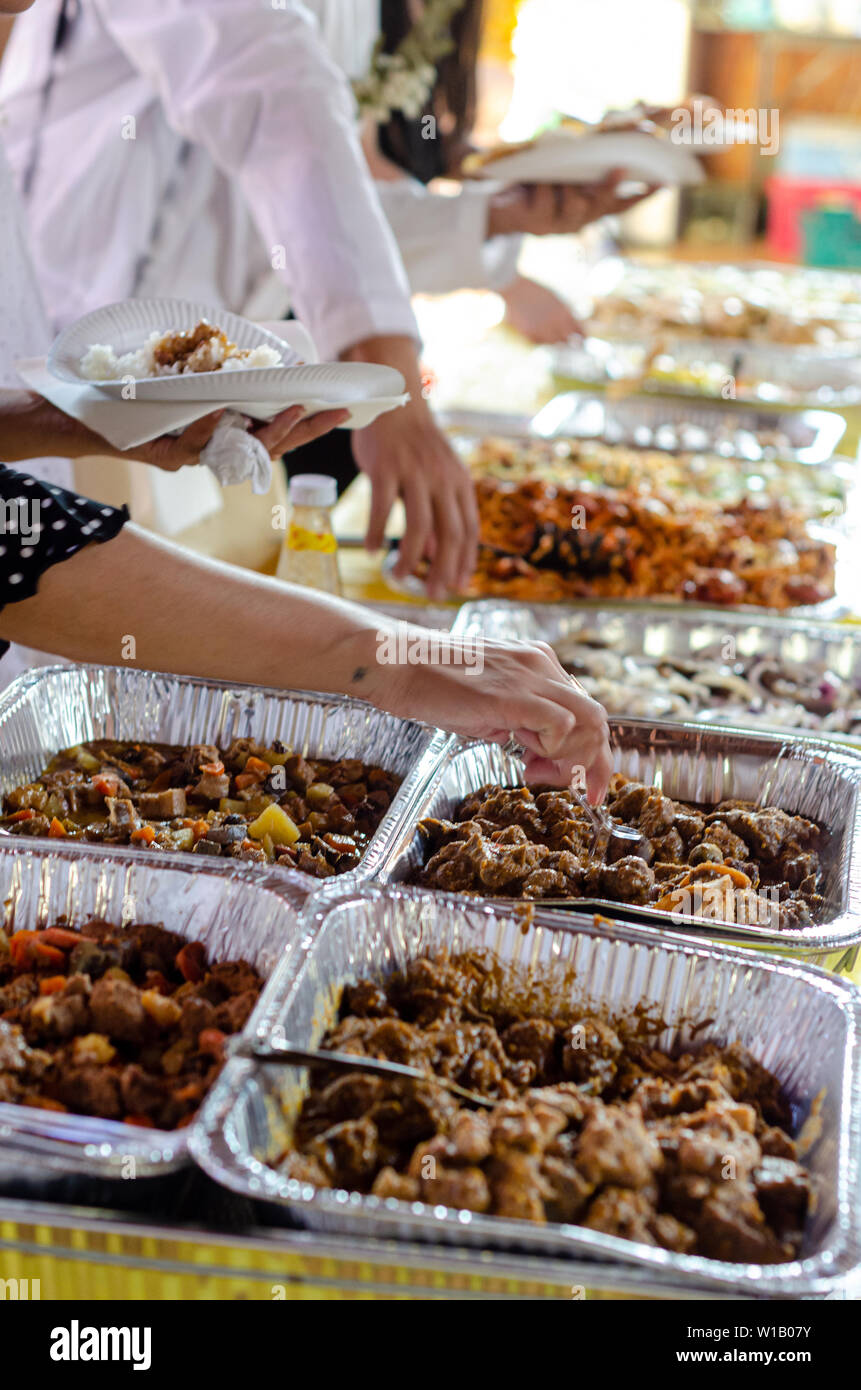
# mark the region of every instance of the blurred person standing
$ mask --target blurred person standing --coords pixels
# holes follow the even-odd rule
[[[48,0],[17,21],[0,70],[0,91],[9,155],[28,208],[36,267],[54,331],[100,304],[132,297],[181,295],[264,319],[282,317],[290,304],[309,327],[322,358],[385,363],[403,372],[412,400],[353,436],[354,460],[371,479],[373,502],[367,544],[377,547],[394,500],[403,499],[408,524],[398,572],[407,574],[424,555],[431,560],[430,588],[437,595],[462,587],[473,567],[478,523],[471,483],[422,399],[415,326],[404,269],[362,156],[349,86],[327,55],[313,19],[299,1],[213,0]],[[271,499],[263,499],[256,524],[271,536]],[[227,505],[224,531],[241,530]],[[265,302],[276,268],[278,294]]]
[[[443,293],[459,289],[493,289],[504,297],[507,323],[535,342],[560,342],[578,331],[579,325],[567,305],[549,289],[517,272],[523,234],[552,235],[576,233],[604,216],[625,211],[639,200],[618,197],[621,170],[594,185],[513,185],[462,178],[463,161],[470,152],[477,111],[478,69],[486,0],[304,0],[317,17],[329,53],[351,80],[357,100],[362,143],[387,219],[393,228],[413,293]],[[433,187],[437,180],[450,181],[443,192]]]

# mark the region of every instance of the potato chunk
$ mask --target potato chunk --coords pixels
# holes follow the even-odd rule
[[[292,845],[300,839],[300,832],[291,817],[276,803],[272,803],[248,826],[248,833],[253,839],[261,840],[267,834],[274,845]]]

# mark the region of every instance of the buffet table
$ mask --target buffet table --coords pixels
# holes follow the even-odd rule
[[[0,938],[0,1014],[29,1031],[0,1075],[0,1269],[4,1278],[40,1281],[41,1296],[104,1299],[837,1299],[857,1293],[861,1140],[861,655],[857,469],[861,402],[826,412],[819,403],[706,402],[571,381],[480,314],[453,365],[472,374],[458,402],[448,360],[439,362],[441,418],[477,481],[485,550],[466,603],[428,604],[419,579],[388,583],[386,557],[361,550],[370,490],[360,477],[335,508],[344,594],[478,644],[488,638],[542,639],[610,712],[615,769],[602,819],[578,793],[524,788],[521,749],[454,738],[346,699],[95,667],[35,671],[0,698],[0,888],[7,912]],[[600,519],[597,548],[572,515],[572,503]],[[323,1043],[354,1068],[344,1076],[314,1056]],[[490,412],[480,393],[492,377],[507,413]],[[373,1073],[381,1058],[420,1072]]]

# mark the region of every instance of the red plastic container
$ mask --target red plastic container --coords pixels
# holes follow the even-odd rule
[[[778,258],[802,261],[804,254],[804,237],[803,218],[805,214],[834,199],[850,204],[861,218],[861,184],[836,180],[801,179],[775,174],[766,184],[768,203],[767,238],[770,251]]]

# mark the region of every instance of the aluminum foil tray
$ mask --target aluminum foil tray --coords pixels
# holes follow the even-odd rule
[[[861,752],[812,739],[793,739],[685,724],[655,725],[653,721],[611,720],[614,770],[656,786],[672,798],[710,805],[729,798],[757,800],[816,820],[826,828],[824,893],[834,908],[832,919],[795,930],[777,931],[764,925],[740,925],[599,899],[572,900],[572,907],[583,906],[677,930],[784,951],[799,951],[817,963],[824,963],[830,953],[839,952],[854,960],[852,949],[861,941]],[[523,764],[494,744],[456,743],[443,759],[413,817],[401,825],[378,864],[376,878],[383,883],[402,882],[422,863],[422,846],[416,823],[424,817],[449,818],[462,797],[490,782],[514,787],[523,783]]]
[[[316,903],[306,913],[314,939],[310,951],[289,955],[268,987],[255,1023],[261,1038],[281,1035],[313,1047],[335,1020],[342,986],[359,978],[384,979],[421,954],[486,948],[523,978],[558,987],[559,998],[622,1015],[641,1005],[652,1005],[667,1026],[655,1043],[662,1048],[739,1040],[779,1078],[792,1105],[798,1129],[815,1105],[822,1129],[804,1161],[817,1180],[818,1200],[799,1259],[781,1266],[738,1264],[669,1252],[578,1227],[533,1223],[317,1188],[281,1175],[267,1163],[283,1153],[307,1086],[305,1069],[230,1061],[209,1096],[191,1143],[195,1159],[218,1181],[246,1195],[276,1202],[314,1229],[534,1250],[632,1266],[671,1277],[679,1284],[718,1288],[744,1296],[826,1294],[859,1265],[857,1188],[861,1139],[860,995],[852,986],[787,959],[760,957],[679,937],[665,944],[653,930],[618,924],[611,933],[588,917],[538,911],[528,932],[516,912],[487,904],[446,901],[415,889],[369,889]]]
[[[226,744],[236,737],[253,737],[265,742],[278,738],[300,754],[322,757],[356,757],[383,766],[405,779],[369,846],[378,854],[393,834],[399,817],[422,789],[448,739],[427,726],[378,711],[365,702],[332,695],[243,686],[117,667],[72,666],[40,668],[17,679],[0,697],[0,795],[37,776],[56,751],[88,739],[105,738]],[[271,871],[306,893],[318,888],[321,881],[295,870],[269,866]],[[169,860],[206,873],[216,859],[179,852],[169,854]],[[80,841],[81,852],[101,856],[103,848]],[[125,846],[117,852],[136,858],[138,850]]]
[[[446,412],[439,420],[455,437],[475,442],[487,435],[510,437],[569,437],[671,452],[708,452],[753,462],[777,458],[801,464],[823,464],[832,459],[846,430],[846,421],[836,412],[822,410],[788,411],[780,413],[746,406],[712,403],[692,404],[631,396],[615,400],[585,392],[565,392],[552,399],[534,418],[474,411]]]
[[[189,940],[200,940],[213,958],[243,957],[268,978],[278,961],[301,941],[300,914],[306,895],[286,892],[282,880],[250,872],[251,864],[229,874],[197,874],[163,856],[143,855],[139,861],[117,851],[103,851],[98,859],[67,849],[52,849],[34,842],[4,840],[0,845],[0,896],[4,911],[2,924],[7,932],[45,927],[63,917],[73,927],[97,916],[124,926],[134,922],[158,922]],[[95,1117],[61,1113],[0,1102],[0,1181],[16,1173],[36,1182],[70,1174],[91,1178],[156,1178],[189,1163],[188,1140],[198,1120],[177,1131],[147,1129]]]
[[[861,709],[861,625],[788,619],[767,613],[754,617],[751,610],[713,609],[681,605],[670,607],[644,603],[527,604],[491,599],[464,604],[452,629],[456,635],[473,637],[479,634],[491,640],[544,641],[551,645],[577,637],[580,632],[599,633],[618,655],[649,658],[694,659],[712,656],[722,664],[773,656],[793,663],[820,663],[838,676],[857,685]],[[734,717],[727,725],[783,734],[801,734],[856,746],[861,745],[861,730],[855,735],[769,724],[769,715],[751,712],[748,718]],[[689,723],[725,723],[691,714]],[[723,656],[728,640],[735,657]],[[650,714],[657,723],[673,722]]]

